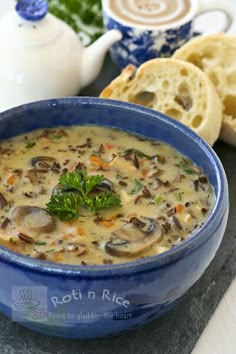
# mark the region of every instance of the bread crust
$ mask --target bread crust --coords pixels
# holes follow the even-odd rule
[[[176,51],[173,57],[193,63],[203,70],[209,77],[213,83],[221,99],[223,106],[223,111],[222,128],[220,134],[220,138],[226,142],[236,146],[236,122],[235,124],[236,116],[236,36],[223,33],[214,34],[205,36],[200,36],[193,39]]]
[[[120,100],[142,105],[161,112],[181,122],[191,128],[202,137],[212,146],[217,139],[221,128],[222,118],[222,105],[217,93],[213,85],[207,76],[198,68],[194,64],[171,58],[166,59],[153,59],[141,65],[138,69],[132,65],[128,65],[117,78],[116,78],[101,92],[100,97]]]

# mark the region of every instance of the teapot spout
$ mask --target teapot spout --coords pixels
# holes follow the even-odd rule
[[[107,32],[91,45],[83,51],[82,59],[82,63],[80,63],[80,67],[81,71],[80,73],[81,83],[80,87],[82,88],[90,84],[97,77],[100,72],[106,54],[111,45],[120,40],[122,36],[121,32],[115,29],[114,29]]]

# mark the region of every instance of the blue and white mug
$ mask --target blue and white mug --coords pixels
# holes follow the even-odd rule
[[[228,27],[231,20],[230,10],[226,3],[221,1],[215,0],[210,2],[202,1],[202,5],[199,0],[102,0],[104,24],[107,30],[116,28],[122,32],[123,38],[110,49],[112,60],[121,68],[131,63],[137,66],[148,60],[158,57],[169,57],[178,48],[190,39],[193,35],[193,21],[197,15],[207,11],[219,10],[224,12],[228,21],[224,31]]]

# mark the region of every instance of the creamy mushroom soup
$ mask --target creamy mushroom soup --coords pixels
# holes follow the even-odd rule
[[[121,263],[158,254],[170,249],[192,235],[205,222],[215,203],[215,196],[207,177],[198,166],[167,144],[113,129],[94,126],[75,126],[38,130],[0,142],[0,244],[18,253],[43,260],[69,264],[85,265]]]

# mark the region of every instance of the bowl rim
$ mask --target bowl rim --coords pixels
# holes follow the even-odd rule
[[[197,248],[211,237],[212,225],[219,225],[225,213],[228,209],[228,185],[225,172],[221,162],[214,150],[198,135],[193,131],[181,123],[161,113],[139,105],[114,100],[89,97],[70,97],[37,101],[16,107],[0,113],[0,125],[2,120],[7,119],[17,114],[20,114],[27,110],[50,107],[54,107],[58,105],[93,105],[99,108],[112,108],[135,112],[137,114],[144,114],[151,120],[157,119],[179,131],[188,139],[192,139],[197,146],[201,149],[214,167],[216,173],[216,177],[218,188],[215,205],[208,218],[201,228],[196,231],[193,235],[176,246],[163,253],[129,262],[117,264],[101,265],[71,265],[44,261],[22,255],[14,252],[3,246],[0,246],[0,260],[34,271],[59,275],[91,277],[108,277],[145,271],[153,268],[157,269],[173,262]]]

